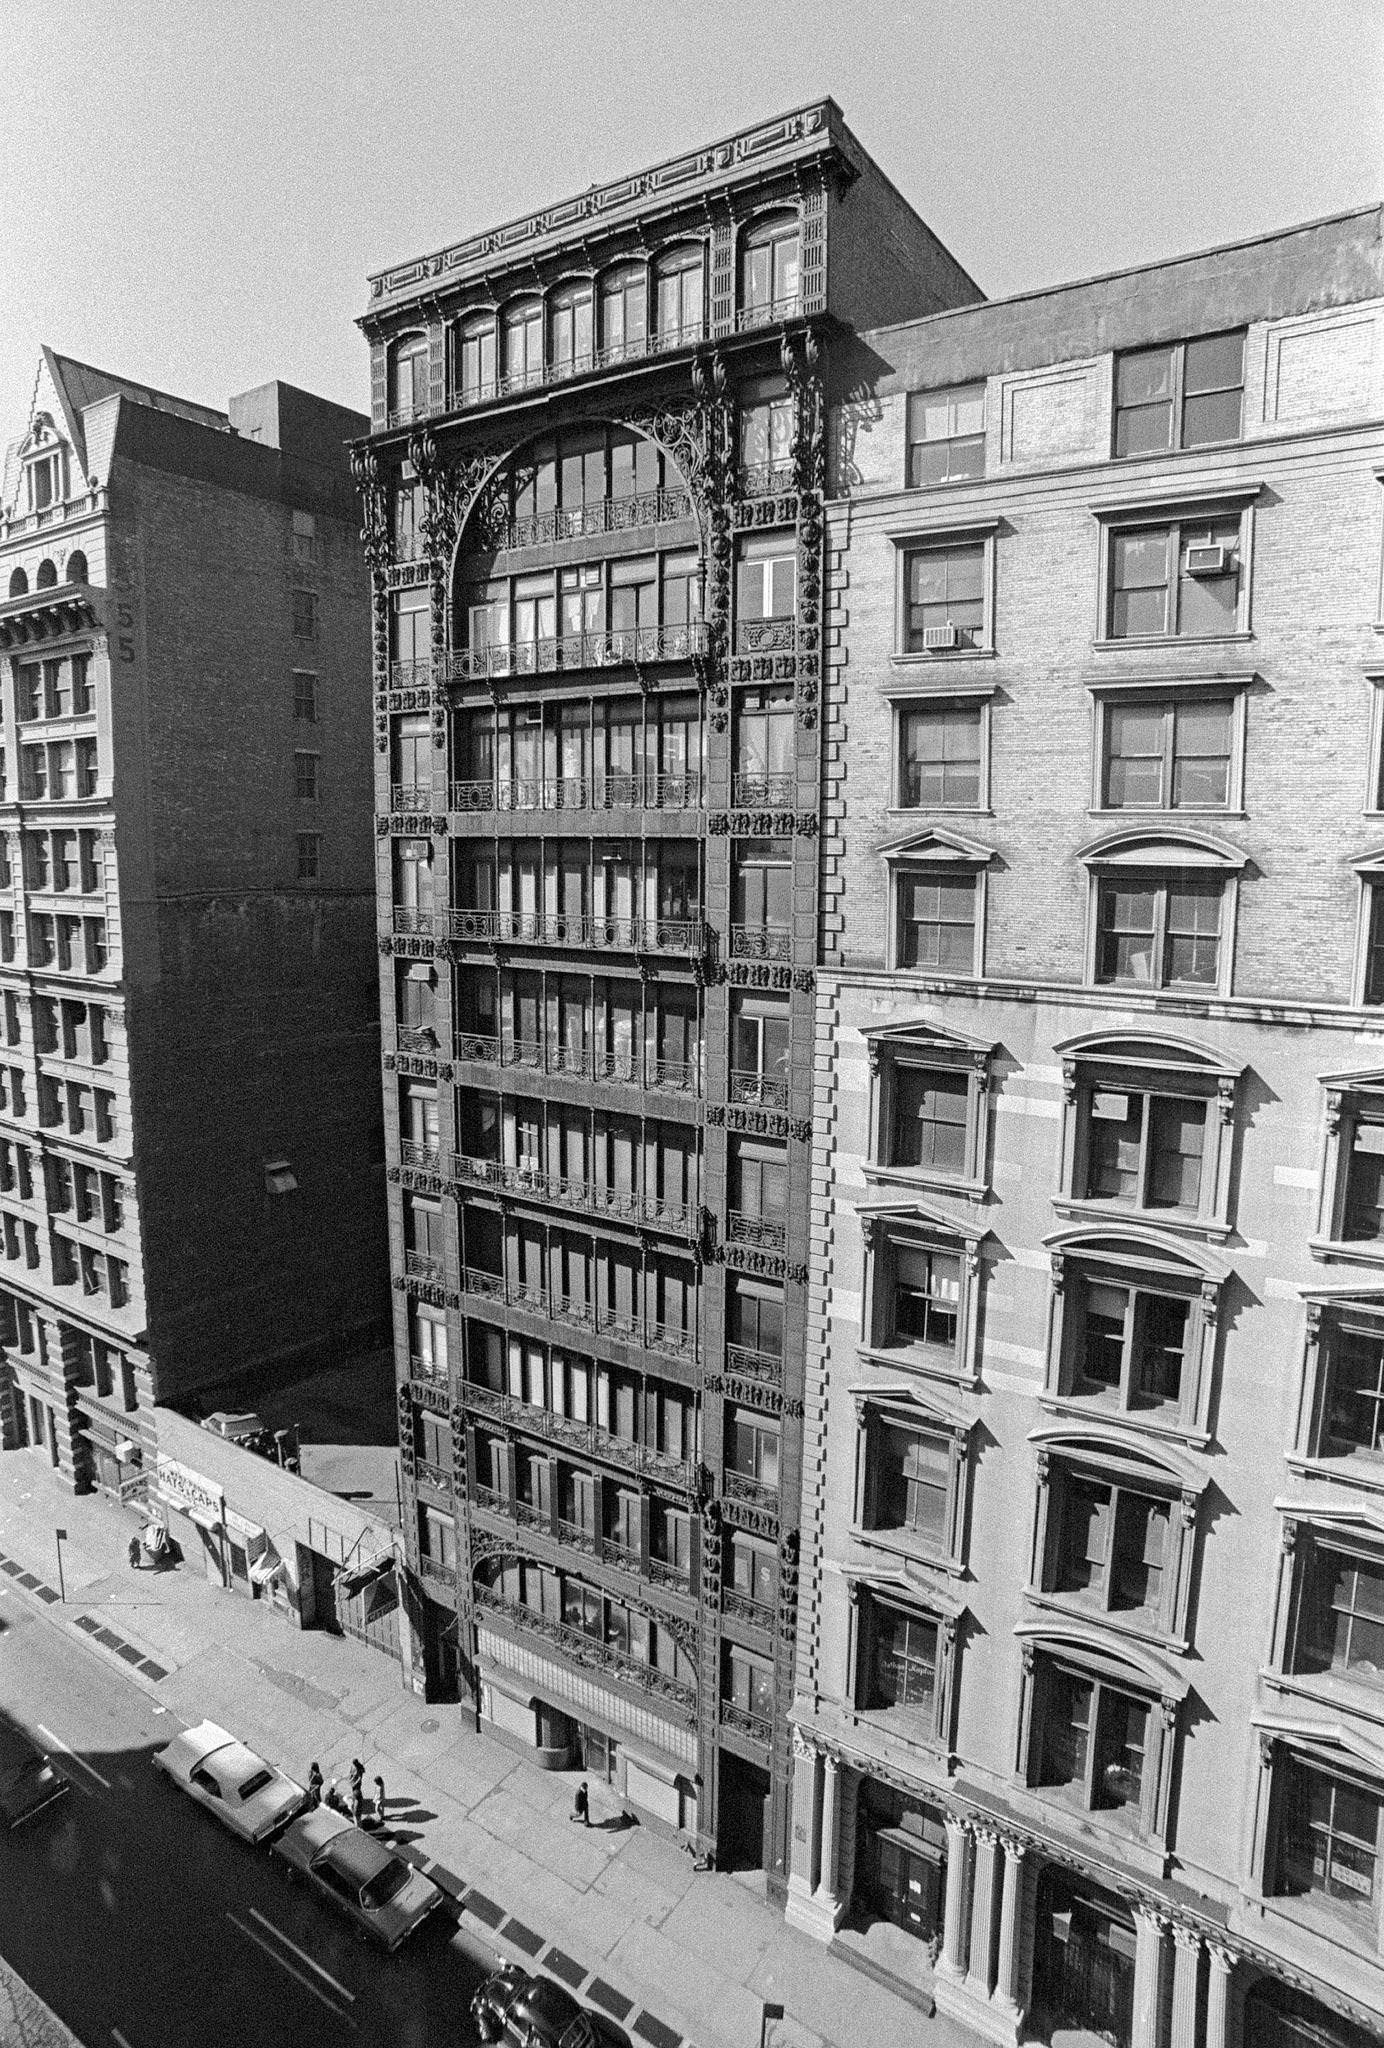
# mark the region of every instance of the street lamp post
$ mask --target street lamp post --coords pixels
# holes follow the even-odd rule
[[[774,2003],[764,2002],[762,2006],[761,2028],[759,2048],[767,2048],[768,2030],[771,2022],[782,2019],[785,2013],[785,2009],[782,2003]]]
[[[58,1527],[55,1532],[56,1538],[57,1561],[61,1600],[65,1605],[65,1584],[63,1570],[62,1545],[67,1536],[67,1530]]]

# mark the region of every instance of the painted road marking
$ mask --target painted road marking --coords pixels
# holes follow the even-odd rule
[[[249,1913],[267,1932],[278,1940],[350,2003],[355,2003],[356,1995],[298,1946],[276,1925],[270,1921],[254,1907],[249,1907]]]
[[[352,2031],[358,2030],[358,2022],[348,2013],[343,2011],[333,1998],[299,1970],[276,1948],[228,1909],[226,1917],[233,1925],[323,2004]]]
[[[131,2048],[131,2045],[123,2034],[118,2028],[112,2027],[111,2031],[113,2039],[117,2045],[117,2048]]]
[[[112,1789],[110,1782],[78,1755],[64,1742],[50,1730],[41,1724],[36,1724],[37,1732],[49,1745],[88,1774],[108,1792]]]

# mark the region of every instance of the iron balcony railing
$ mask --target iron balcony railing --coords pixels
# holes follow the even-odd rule
[[[432,657],[421,657],[415,659],[391,661],[389,667],[390,686],[396,688],[422,688],[431,687],[434,670]]]
[[[555,1294],[540,1284],[517,1280],[483,1269],[464,1267],[460,1276],[463,1291],[470,1295],[636,1345],[685,1358],[695,1358],[697,1342],[696,1330],[669,1324],[631,1312],[606,1308],[586,1299]]]
[[[405,1250],[405,1271],[407,1276],[431,1283],[441,1283],[445,1277],[445,1262],[441,1256],[415,1250]]]
[[[735,631],[735,653],[742,655],[773,653],[793,653],[796,647],[796,625],[794,619],[785,617],[759,620],[747,620],[737,623]]]
[[[693,344],[705,338],[705,321],[695,321],[622,342],[589,349],[530,368],[454,385],[449,394],[449,405],[454,409],[465,409],[530,390],[542,388],[602,369],[613,368]],[[391,414],[391,424],[407,424],[407,420],[396,422]],[[782,311],[771,317],[787,317]]]
[[[785,1222],[757,1213],[730,1210],[726,1211],[726,1235],[729,1242],[778,1251],[786,1250],[787,1235]]]
[[[700,1211],[695,1203],[673,1201],[644,1192],[605,1187],[580,1179],[570,1178],[531,1166],[456,1154],[450,1161],[456,1180],[572,1208],[597,1217],[609,1217],[685,1236],[695,1236],[700,1224]]]
[[[588,1422],[561,1415],[476,1382],[463,1381],[460,1389],[465,1405],[553,1443],[632,1471],[664,1480],[683,1492],[694,1491],[697,1469],[692,1461],[643,1443],[623,1438]]]
[[[740,1345],[728,1344],[726,1348],[726,1365],[730,1372],[772,1385],[781,1385],[783,1373],[783,1360],[781,1356]]]
[[[647,1058],[585,1046],[504,1038],[496,1035],[464,1032],[456,1035],[454,1055],[456,1059],[642,1088],[698,1096],[702,1087],[700,1063]]]
[[[730,1100],[735,1103],[786,1109],[789,1095],[789,1085],[786,1076],[754,1070],[732,1069],[730,1076]]]
[[[760,1600],[735,1588],[727,1587],[722,1589],[721,1604],[723,1613],[761,1628],[772,1629],[775,1621],[775,1608],[772,1602]]]
[[[401,1162],[404,1166],[448,1178],[452,1177],[453,1155],[439,1146],[412,1140],[401,1140]]]
[[[744,466],[741,472],[742,493],[747,497],[774,495],[794,490],[797,482],[794,465],[791,461]]]
[[[796,792],[794,774],[751,773],[734,773],[732,780],[732,803],[737,806],[788,806],[793,804]]]
[[[560,671],[567,672],[660,662],[688,661],[706,650],[706,628],[703,621],[675,625],[635,627],[603,632],[586,632],[492,644],[458,651],[451,655],[447,670],[452,681],[465,681]]]
[[[432,937],[436,935],[440,920],[431,909],[395,906],[392,913],[392,929],[398,935]]]
[[[736,325],[738,330],[746,331],[796,317],[801,313],[803,303],[801,294],[797,292],[742,306],[737,312]]]
[[[677,1591],[688,1592],[691,1584],[690,1567],[674,1563],[651,1555],[647,1560],[646,1575],[655,1584]]]
[[[689,492],[674,488],[627,496],[605,498],[571,508],[552,508],[536,515],[515,515],[501,531],[496,544],[499,548],[521,549],[578,538],[643,529],[691,517],[693,508]]]
[[[450,933],[454,939],[501,944],[524,944],[542,947],[700,955],[705,947],[705,928],[699,917],[644,918],[461,908],[450,912]]]
[[[423,397],[401,406],[390,407],[388,415],[388,423],[390,430],[409,425],[429,417],[431,410],[429,399]]]
[[[792,931],[788,927],[761,925],[733,925],[729,931],[731,958],[748,960],[782,962],[792,961],[793,953]]]
[[[448,1372],[446,1364],[435,1360],[426,1359],[418,1354],[411,1354],[409,1362],[409,1376],[414,1382],[446,1388],[448,1384]]]
[[[478,779],[452,783],[450,791],[451,808],[457,812],[598,811],[629,809],[687,810],[700,808],[704,802],[704,779],[699,773],[659,774],[612,772],[593,777],[524,778],[508,780]],[[420,809],[431,809],[431,792],[426,792],[427,801],[416,806]]]
[[[417,1479],[450,1496],[454,1491],[454,1481],[453,1474],[443,1467],[421,1459],[415,1459],[415,1472]]]
[[[748,1474],[727,1468],[722,1474],[721,1489],[724,1498],[743,1501],[748,1504],[765,1508],[777,1514],[779,1502],[778,1483],[769,1484]]]
[[[501,1613],[510,1624],[546,1639],[577,1663],[606,1671],[654,1697],[666,1699],[690,1711],[695,1707],[695,1688],[588,1632],[509,1600],[492,1588],[478,1582],[473,1589],[477,1605]]]
[[[430,813],[433,807],[433,793],[430,786],[407,785],[392,785],[390,792],[390,809],[395,812],[414,814]]]
[[[730,1701],[722,1700],[721,1705],[721,1724],[766,1747],[772,1746],[773,1724],[771,1718],[748,1709]]]
[[[421,532],[416,531],[411,533],[395,533],[393,543],[394,560],[398,563],[409,563],[425,559],[429,552],[428,546]]]
[[[436,1053],[438,1046],[437,1034],[430,1027],[411,1027],[400,1025],[396,1027],[396,1048],[401,1053],[417,1055],[428,1055]]]
[[[419,1566],[422,1576],[451,1589],[455,1583],[456,1568],[455,1561],[448,1562],[434,1558],[425,1553],[420,1555]]]
[[[586,1526],[560,1517],[558,1523],[558,1540],[566,1547],[594,1556],[596,1549],[594,1530]]]

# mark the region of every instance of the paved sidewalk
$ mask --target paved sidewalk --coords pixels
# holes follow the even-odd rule
[[[622,1827],[616,1801],[595,1783],[590,1831],[569,1822],[576,1773],[546,1773],[472,1727],[467,1708],[429,1705],[402,1687],[398,1665],[353,1639],[300,1630],[282,1615],[209,1584],[199,1571],[133,1572],[126,1559],[135,1516],[101,1495],[75,1498],[31,1450],[0,1455],[0,1568],[13,1596],[38,1602],[54,1626],[66,1627],[185,1721],[216,1719],[301,1780],[315,1758],[328,1779],[346,1777],[353,1756],[384,1779],[391,1832],[413,1858],[476,1890],[468,1913],[491,1948],[528,1961],[533,1955],[614,2012],[645,2048],[676,2048],[679,2035],[703,2048],[758,2048],[763,2001],[783,2004],[786,2017],[769,2025],[770,2048],[967,2048],[975,2039],[944,2018],[933,2019],[791,1927],[763,1896],[763,1880],[696,1871],[681,1848],[639,1827]],[[58,1583],[55,1528],[68,1532],[62,1547],[66,1605],[52,1598]]]

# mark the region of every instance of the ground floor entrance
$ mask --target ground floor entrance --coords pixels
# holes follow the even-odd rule
[[[856,1861],[852,1896],[855,1908],[888,1920],[925,1943],[942,1937],[946,1867],[946,1832],[942,1811],[867,1777],[860,1782],[857,1810]]]
[[[1054,1864],[1044,1868],[1038,1881],[1034,1952],[1033,2009],[1050,2022],[1086,2028],[1123,2048],[1129,2048],[1132,2032],[1136,1934],[1132,1910],[1117,1896]]]
[[[723,1749],[719,1761],[716,1842],[717,1865],[724,1870],[764,1868],[766,1860],[766,1833],[770,1792],[769,1772]]]

